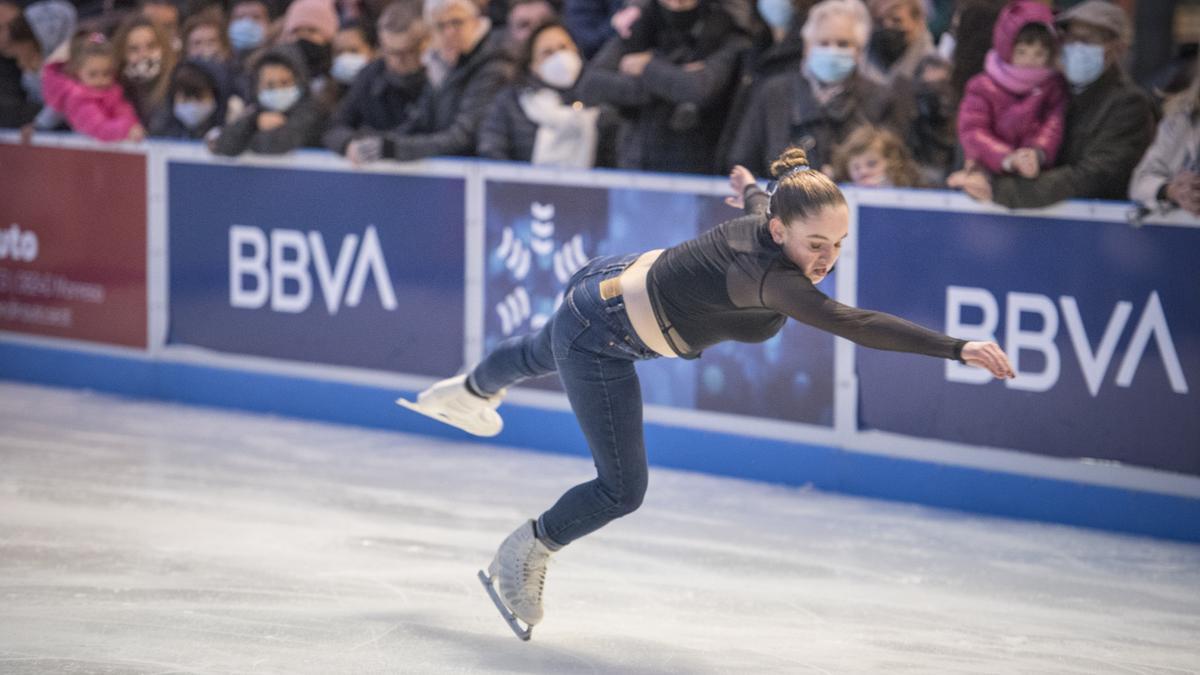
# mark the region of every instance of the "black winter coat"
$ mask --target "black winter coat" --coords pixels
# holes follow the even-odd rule
[[[348,143],[360,134],[386,132],[406,133],[415,121],[418,101],[429,85],[422,72],[416,73],[405,86],[398,86],[389,82],[384,61],[380,59],[366,65],[356,77],[334,113],[328,130],[323,137],[323,145],[336,153],[343,154]]]
[[[621,113],[623,120],[618,139],[617,166],[625,169],[709,174],[718,168],[714,151],[728,111],[728,102],[740,56],[750,43],[715,0],[708,0],[699,5],[700,16],[687,33],[672,29],[662,17],[666,12],[657,2],[645,11],[630,40],[613,38],[599,51],[583,75],[578,87],[581,100],[590,105],[611,105]],[[622,56],[649,49],[654,54],[641,76],[635,77],[618,72]],[[699,68],[684,68],[698,62]]]
[[[499,93],[484,120],[479,135],[478,155],[484,158],[527,162],[531,161],[538,125],[526,115],[520,103],[520,97],[523,93],[545,86],[538,81],[529,78],[521,82],[510,85]],[[619,120],[612,108],[602,107],[597,121],[598,133],[595,166],[604,167],[615,166],[615,141]],[[578,100],[574,89],[559,92],[564,103],[572,103]]]
[[[474,154],[481,122],[496,94],[512,78],[513,68],[505,43],[504,30],[493,29],[470,53],[462,55],[440,86],[426,88],[417,105],[417,116],[410,129],[384,134],[384,156],[403,161],[435,156],[469,156]]]

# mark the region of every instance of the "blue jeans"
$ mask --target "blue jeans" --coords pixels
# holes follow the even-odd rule
[[[558,372],[572,408],[589,445],[598,474],[594,480],[573,487],[538,519],[539,535],[550,548],[561,547],[640,507],[646,489],[648,472],[643,433],[642,397],[634,362],[659,356],[638,339],[626,313],[622,296],[602,301],[599,291],[600,282],[619,275],[641,254],[595,258],[571,278],[559,309],[538,332],[505,340],[473,370],[469,377],[475,390],[488,396],[528,378]]]

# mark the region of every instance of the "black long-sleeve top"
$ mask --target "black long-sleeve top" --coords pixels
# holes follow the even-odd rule
[[[652,265],[647,282],[651,303],[664,334],[683,358],[696,358],[704,348],[725,341],[762,342],[779,332],[788,317],[867,347],[959,360],[964,342],[886,313],[846,306],[826,296],[791,262],[770,235],[765,213],[753,213],[721,224],[698,237],[664,251]]]

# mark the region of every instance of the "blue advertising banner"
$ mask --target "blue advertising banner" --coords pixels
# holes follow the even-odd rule
[[[727,219],[741,215],[715,196],[637,189],[548,185],[488,180],[485,186],[486,218],[485,347],[491,349],[503,338],[540,328],[560,303],[566,281],[590,258],[669,247],[693,237]],[[726,343],[706,350],[700,360],[658,359],[638,365],[646,403],[682,408],[742,414],[831,426],[833,421],[833,337],[792,324],[770,341],[759,344]],[[557,380],[545,377],[537,386],[558,388]],[[821,284],[829,294],[837,282],[831,278]]]
[[[170,278],[170,342],[197,345],[226,352],[435,376],[451,374],[461,366],[464,348],[464,179],[302,170],[170,162],[168,167]]]
[[[936,212],[861,206],[858,219],[859,305],[890,312],[965,339],[995,339],[1010,355],[1018,376],[1008,381],[991,380],[984,371],[949,362],[857,348],[861,426],[917,436],[1066,457],[1086,457],[1200,476],[1200,273],[1200,229],[1177,227],[1133,228],[1124,224],[979,213]]]

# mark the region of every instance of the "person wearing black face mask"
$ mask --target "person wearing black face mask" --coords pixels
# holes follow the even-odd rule
[[[627,169],[695,173],[707,173],[717,169],[714,153],[728,110],[727,104],[741,54],[750,44],[717,0],[657,0],[644,10],[628,38],[614,37],[597,54],[580,81],[578,93],[585,105],[609,104],[621,110],[624,117],[617,154],[618,167]]]
[[[924,57],[936,53],[936,48],[925,22],[925,8],[922,0],[869,0],[868,5],[874,25],[867,52],[868,60],[864,70],[867,75],[888,84],[899,77],[910,80],[914,78],[917,66]]]
[[[386,9],[377,23],[380,57],[364,66],[336,109],[329,130],[322,136],[324,146],[355,161],[377,160],[382,143],[376,134],[389,131],[404,131],[415,122],[417,102],[428,85],[425,71],[420,59],[429,39],[429,30],[416,12],[400,3],[394,3]],[[360,150],[372,155],[368,146],[375,146],[375,156],[357,157]]]
[[[338,27],[338,19],[332,0],[294,0],[285,14],[282,37],[284,43],[293,44],[301,55],[309,77],[309,90],[317,104],[323,107],[327,114],[337,103],[337,87],[331,86],[329,73],[332,65],[332,43]]]

